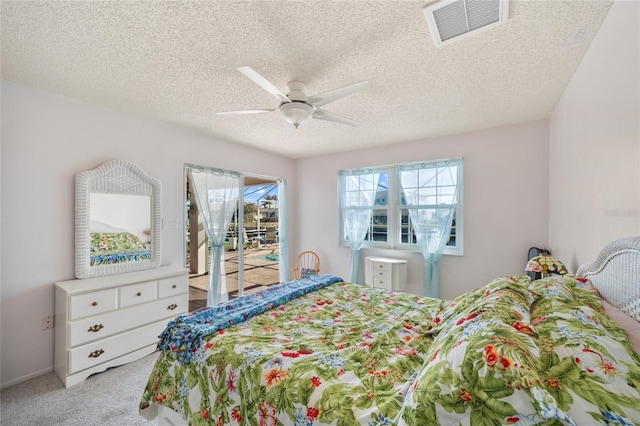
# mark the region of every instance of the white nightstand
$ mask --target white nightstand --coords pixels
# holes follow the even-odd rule
[[[403,291],[406,289],[407,275],[407,260],[390,258],[376,257],[366,257],[365,276],[365,284],[374,287],[386,289],[392,291]]]

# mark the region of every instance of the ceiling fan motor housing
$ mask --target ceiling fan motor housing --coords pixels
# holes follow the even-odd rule
[[[308,98],[306,94],[307,88],[305,84],[301,82],[297,81],[292,81],[287,84],[289,91],[287,97],[292,101],[296,101],[307,102]]]

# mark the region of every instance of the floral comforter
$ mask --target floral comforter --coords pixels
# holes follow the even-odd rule
[[[530,282],[527,276],[501,278],[449,302],[340,282],[320,286],[302,296],[298,283],[293,287],[299,298],[270,298],[266,306],[271,308],[255,316],[242,316],[243,310],[258,306],[259,293],[249,306],[206,308],[207,314],[199,312],[170,324],[160,343],[165,345],[146,386],[140,406],[141,414],[152,417],[154,404],[162,404],[181,414],[189,425],[220,424],[277,425],[413,425],[488,424],[547,425],[640,424],[640,355],[634,352],[624,331],[604,314],[597,293],[588,283],[567,276]],[[180,341],[169,337],[182,334]]]
[[[132,261],[151,260],[151,253],[137,236],[130,233],[123,232],[121,233],[90,233],[90,265],[94,266],[119,263]]]
[[[141,405],[143,410],[151,404],[164,404],[178,412],[192,425],[219,424],[288,425],[333,424],[346,425],[363,424],[380,425],[389,424],[400,411],[405,395],[433,340],[428,329],[440,307],[441,301],[403,293],[389,293],[379,289],[346,283],[340,281],[280,305],[268,311],[199,339],[178,324],[169,325],[188,336],[184,348],[168,343],[169,348],[163,351],[148,382]],[[188,363],[179,361],[185,358],[180,350],[188,348],[193,354]],[[194,330],[200,325],[202,313],[196,311]],[[305,282],[323,278],[316,276],[308,276],[298,281]]]

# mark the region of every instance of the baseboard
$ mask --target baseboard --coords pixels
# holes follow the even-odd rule
[[[48,373],[54,371],[53,366],[37,371],[6,382],[0,383],[0,389],[4,389],[13,385],[18,384],[31,379]]]

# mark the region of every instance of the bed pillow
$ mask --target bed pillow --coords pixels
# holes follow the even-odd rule
[[[554,275],[549,277],[531,282],[529,286],[530,290],[537,295],[537,300],[531,305],[531,311],[534,320],[546,310],[551,310],[555,306],[564,307],[562,306],[571,305],[577,307],[588,306],[597,311],[602,311],[602,307],[601,300],[596,289],[586,280],[579,279],[572,276],[566,276]],[[541,313],[535,314],[538,307],[542,308]]]
[[[310,275],[314,275],[316,274],[316,270],[312,268],[301,268],[300,271],[300,276],[302,277]]]
[[[527,350],[521,350],[512,346],[508,347],[498,344],[485,335],[483,339],[473,337],[453,346],[449,340],[439,343],[449,345],[446,350],[440,345],[432,355],[429,363],[423,366],[406,397],[397,420],[397,425],[443,425],[504,424],[514,423],[529,424],[538,424],[545,420],[541,411],[556,412],[555,403],[548,393],[535,384],[540,381],[536,372],[527,362],[533,355]],[[498,327],[491,330],[501,332],[510,330]]]
[[[530,308],[536,297],[527,287],[530,281],[528,276],[513,277],[508,276],[494,280],[485,286],[464,294],[450,302],[443,305],[432,325],[431,329],[432,333],[449,332],[454,327],[479,316],[496,318],[507,324],[514,324],[518,322],[529,323]]]
[[[552,396],[558,408],[567,414],[575,424],[640,424],[640,356],[634,351],[626,331],[603,312],[601,303],[587,285],[571,278],[561,279],[555,278],[539,284],[539,290],[547,290],[532,313],[532,321],[538,334],[537,343],[540,349],[540,366],[539,375],[544,389]],[[571,297],[566,297],[565,290],[571,292]]]
[[[426,360],[410,388],[396,422],[400,425],[537,424],[549,419],[563,420],[567,417],[557,406],[553,398],[541,383],[539,362],[540,350],[536,342],[536,332],[529,322],[529,296],[522,295],[522,288],[511,288],[518,280],[508,277],[492,283],[479,292],[472,292],[465,297],[459,298],[439,330],[426,356]]]

